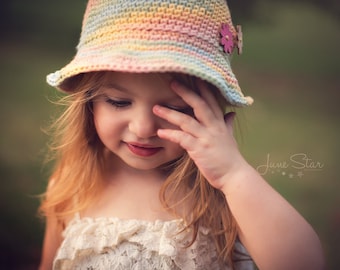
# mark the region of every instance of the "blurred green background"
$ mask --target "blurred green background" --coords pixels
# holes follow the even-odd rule
[[[244,35],[244,53],[240,56],[234,55],[233,66],[244,92],[255,99],[254,106],[238,112],[241,129],[241,149],[251,164],[262,172],[270,184],[289,200],[312,225],[320,236],[326,255],[329,269],[337,269],[340,264],[340,187],[337,167],[338,163],[340,130],[339,125],[340,55],[339,5],[337,1],[248,1],[235,1],[229,1],[234,17],[234,23],[242,23]],[[79,35],[86,0],[59,1],[43,0],[26,1],[22,0],[3,0],[0,5],[0,72],[1,87],[0,110],[1,127],[0,148],[0,173],[1,185],[0,208],[1,212],[0,239],[0,269],[36,269],[40,256],[44,227],[43,221],[39,219],[36,212],[39,202],[36,196],[45,190],[50,167],[43,166],[47,137],[41,129],[48,126],[56,109],[48,100],[56,98],[56,91],[45,84],[45,75],[60,68],[69,61],[74,54]],[[268,156],[272,167],[264,171]]]

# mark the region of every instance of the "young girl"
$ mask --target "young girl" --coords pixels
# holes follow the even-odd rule
[[[67,108],[54,125],[55,135],[52,149],[55,153],[56,164],[40,209],[47,218],[45,238],[40,269],[253,269],[255,264],[261,269],[322,269],[323,259],[318,238],[311,227],[242,157],[233,136],[233,120],[236,114],[229,111],[231,107],[251,105],[253,99],[244,96],[230,67],[229,58],[234,50],[242,51],[242,39],[240,27],[234,28],[226,2],[222,0],[146,0],[142,1],[124,0],[89,0],[85,14],[80,41],[75,58],[64,68],[48,76],[48,83],[69,94],[65,98]]]

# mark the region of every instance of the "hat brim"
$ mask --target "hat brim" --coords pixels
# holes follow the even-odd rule
[[[65,92],[73,92],[74,79],[77,74],[100,71],[111,71],[136,73],[159,72],[171,72],[182,73],[198,77],[212,84],[218,88],[229,103],[236,106],[246,106],[253,103],[252,97],[245,97],[240,90],[238,82],[234,74],[231,69],[228,57],[221,51],[215,54],[209,53],[202,49],[191,47],[186,43],[175,42],[171,44],[160,41],[158,43],[154,41],[142,41],[135,42],[131,40],[120,43],[110,44],[101,47],[106,49],[102,51],[100,47],[92,48],[89,50],[84,50],[73,59],[70,63],[60,70],[47,76],[47,82],[52,86],[56,87]],[[108,46],[113,49],[107,50]]]

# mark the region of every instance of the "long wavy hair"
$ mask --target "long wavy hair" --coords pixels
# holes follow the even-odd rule
[[[66,108],[51,126],[52,140],[50,144],[50,157],[55,163],[46,193],[42,197],[42,202],[39,209],[41,214],[48,217],[54,216],[62,226],[66,218],[87,208],[97,197],[103,186],[103,175],[105,159],[105,147],[97,136],[92,113],[92,101],[96,96],[105,72],[95,72],[77,75],[74,91],[57,102]],[[184,153],[182,157],[170,164],[166,164],[162,169],[167,172],[167,178],[160,191],[159,197],[165,209],[185,220],[187,227],[193,229],[193,236],[191,244],[195,241],[200,225],[210,229],[218,251],[221,262],[227,263],[232,266],[233,249],[237,236],[237,225],[229,208],[224,194],[219,190],[212,187],[200,172],[193,161],[188,155]],[[197,89],[196,80],[188,75],[173,74],[173,76],[193,89]],[[221,96],[216,88],[210,85],[211,89],[218,100],[222,111],[230,107]],[[184,205],[187,210],[185,216],[181,216],[176,209],[183,209]]]

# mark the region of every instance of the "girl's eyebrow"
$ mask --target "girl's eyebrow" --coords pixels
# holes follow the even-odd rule
[[[105,89],[113,91],[117,91],[125,93],[133,94],[134,93],[130,91],[126,88],[113,82],[107,82],[109,83],[105,83],[101,86]],[[175,96],[168,97],[168,102],[173,102],[182,101],[182,98],[177,95],[173,95]]]
[[[103,88],[105,88],[111,90],[116,90],[122,92],[129,92],[129,90],[128,89],[123,87],[123,86],[118,85],[114,83],[110,82],[111,83],[103,84]]]

